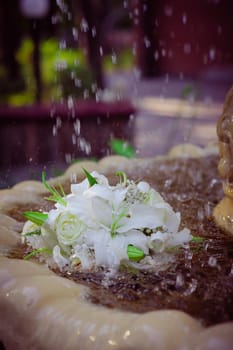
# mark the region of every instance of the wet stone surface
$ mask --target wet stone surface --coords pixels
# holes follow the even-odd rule
[[[161,309],[176,309],[184,311],[201,320],[204,325],[211,325],[226,321],[233,320],[233,236],[226,234],[214,224],[211,211],[223,196],[221,182],[217,173],[217,157],[210,156],[198,159],[192,159],[159,161],[153,164],[149,163],[143,169],[139,167],[127,175],[132,179],[147,181],[171,204],[175,211],[180,211],[181,215],[182,226],[188,227],[193,235],[205,238],[201,243],[191,243],[189,247],[183,248],[175,252],[176,256],[175,262],[171,263],[165,270],[138,271],[122,269],[114,276],[103,270],[94,271],[78,271],[59,274],[89,287],[88,299],[95,303],[104,305],[111,308],[118,308],[126,311],[143,312]],[[113,182],[114,177],[110,176]],[[66,184],[66,188],[70,187]]]

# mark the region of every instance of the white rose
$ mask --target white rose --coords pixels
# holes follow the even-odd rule
[[[59,242],[61,246],[73,246],[77,244],[79,242],[82,235],[85,231],[86,230],[86,226],[77,216],[66,211],[62,213],[60,213],[55,222],[55,229],[58,241]]]

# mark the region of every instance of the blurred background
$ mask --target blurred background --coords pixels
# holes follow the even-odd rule
[[[176,0],[21,0],[1,1],[0,6],[0,188],[6,187],[25,179],[39,179],[44,168],[52,177],[61,174],[68,165],[84,158],[98,159],[112,153],[124,154],[129,157],[149,157],[167,152],[171,147],[181,142],[192,142],[201,146],[216,144],[216,121],[221,112],[225,95],[233,81],[233,23],[232,18],[233,4],[232,0],[198,0],[194,1]]]

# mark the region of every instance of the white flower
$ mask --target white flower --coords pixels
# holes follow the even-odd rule
[[[132,250],[128,250],[129,245],[138,250],[140,256],[148,257],[151,251],[155,254],[160,254],[167,251],[170,247],[181,246],[190,241],[192,237],[188,229],[179,230],[180,222],[180,214],[174,212],[171,206],[146,182],[142,181],[138,183],[129,180],[123,175],[123,181],[115,186],[110,186],[106,177],[93,171],[90,175],[98,182],[90,186],[87,178],[80,183],[71,185],[71,193],[64,197],[67,206],[56,203],[55,208],[48,213],[48,217],[40,229],[42,235],[25,237],[25,233],[38,228],[35,224],[25,224],[23,234],[27,242],[34,248],[44,247],[53,250],[53,259],[60,269],[66,268],[67,264],[71,267],[78,263],[84,269],[89,269],[95,266],[117,269],[122,261],[129,261]]]
[[[59,267],[61,269],[62,269],[69,265],[69,260],[64,257],[61,253],[60,248],[57,244],[53,249],[53,258],[55,262]]]
[[[86,228],[86,226],[77,216],[66,211],[62,212],[64,213],[60,213],[56,219],[55,224],[55,230],[58,241],[62,247],[66,246],[70,247],[76,245],[80,240],[81,235],[85,232]]]
[[[22,243],[26,243],[32,246],[36,249],[46,246],[40,234],[30,234],[39,230],[40,230],[40,227],[34,223],[33,223],[30,221],[26,221],[23,227],[23,230],[21,236]]]

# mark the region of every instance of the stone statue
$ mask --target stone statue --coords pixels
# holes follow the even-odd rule
[[[222,115],[220,117],[217,124],[217,133],[219,141],[219,154],[220,158],[218,166],[218,170],[223,182],[224,197],[219,204],[215,207],[214,212],[214,217],[217,224],[225,230],[233,234],[233,86],[229,91],[225,99]]]

